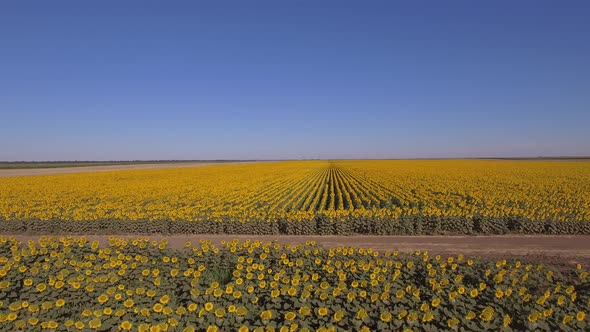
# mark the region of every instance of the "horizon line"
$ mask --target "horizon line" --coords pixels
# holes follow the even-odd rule
[[[119,160],[32,160],[28,161],[22,160],[8,160],[0,161],[1,164],[14,163],[19,163],[23,164],[28,163],[125,163],[142,163],[155,162],[159,163],[166,162],[237,162],[246,161],[250,162],[255,161],[293,161],[346,160],[456,160],[469,159],[473,160],[482,159],[498,159],[502,160],[535,159],[590,159],[590,155],[583,155],[577,156],[568,155],[564,156],[515,156],[511,157],[493,156],[467,157],[424,157],[402,158],[295,158],[243,159],[158,159],[141,159]]]

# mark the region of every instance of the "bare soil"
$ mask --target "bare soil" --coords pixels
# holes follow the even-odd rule
[[[32,176],[39,175],[63,174],[72,173],[77,173],[94,172],[107,171],[130,170],[154,169],[169,168],[177,168],[196,167],[226,164],[245,163],[252,163],[250,162],[172,162],[170,163],[137,164],[117,165],[94,166],[74,167],[48,168],[20,169],[0,169],[0,177]]]
[[[590,236],[548,236],[541,235],[523,236],[517,235],[495,236],[293,236],[217,235],[175,235],[140,235],[115,236],[133,239],[146,236],[153,240],[168,239],[170,248],[181,249],[188,240],[195,246],[201,240],[210,240],[215,244],[236,239],[242,241],[247,240],[277,241],[282,244],[300,244],[312,240],[323,247],[353,246],[359,248],[372,248],[379,251],[387,251],[398,250],[402,252],[411,252],[419,250],[427,250],[433,254],[440,254],[444,256],[463,254],[468,257],[479,257],[492,259],[503,258],[516,258],[536,262],[546,262],[560,265],[567,264],[582,263],[587,266],[590,262]],[[90,241],[98,240],[104,246],[108,241],[109,235],[86,235]],[[40,236],[24,235],[14,235],[20,241],[37,240]]]

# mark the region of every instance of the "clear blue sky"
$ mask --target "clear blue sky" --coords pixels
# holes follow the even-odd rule
[[[0,160],[230,159],[283,158],[382,158],[568,155],[590,155],[590,1],[279,1],[13,1],[0,1]]]

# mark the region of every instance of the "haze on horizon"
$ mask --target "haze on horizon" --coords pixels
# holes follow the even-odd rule
[[[590,156],[590,19],[590,1],[519,1],[371,1],[225,1],[203,2],[110,1],[88,2],[50,1],[0,1],[0,161],[54,160],[295,159]]]

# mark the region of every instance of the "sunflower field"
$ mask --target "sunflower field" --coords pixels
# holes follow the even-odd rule
[[[576,161],[431,160],[363,160],[357,161],[300,161],[223,165],[189,168],[141,170],[0,178],[0,231],[7,233],[34,232],[46,234],[99,232],[122,233],[215,233],[248,234],[428,234],[466,233],[493,234],[516,233],[590,234],[590,162]]]
[[[166,239],[158,243],[147,238],[128,239],[111,237],[107,244],[91,243],[84,237],[45,237],[23,243],[13,238],[0,237],[0,331],[35,330],[74,331],[83,330],[109,331],[116,330],[159,331],[318,331],[352,330],[361,331],[581,331],[589,329],[590,285],[587,271],[581,265],[560,269],[513,260],[497,260],[469,259],[461,255],[445,257],[431,255],[425,251],[406,254],[351,247],[323,248],[309,242],[297,246],[252,240],[223,242],[217,247],[209,241],[186,245],[183,250],[168,249]]]

